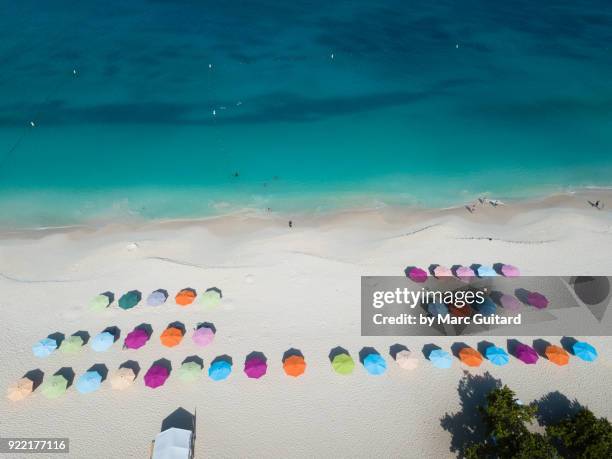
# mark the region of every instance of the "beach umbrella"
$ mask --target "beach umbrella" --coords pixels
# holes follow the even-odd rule
[[[16,382],[12,384],[7,388],[7,392],[6,396],[9,400],[14,401],[18,401],[24,399],[32,393],[34,389],[34,385],[33,381],[26,377],[23,377]]]
[[[342,375],[347,375],[352,373],[355,365],[353,358],[349,355],[344,353],[343,354],[339,354],[334,357],[332,361],[332,366],[334,370],[338,373]]]
[[[57,349],[57,344],[56,340],[49,338],[45,338],[40,340],[35,344],[33,345],[32,350],[33,353],[36,357],[43,358],[47,357],[53,352]]]
[[[154,291],[148,296],[147,301],[147,305],[152,306],[159,306],[165,303],[167,299],[167,294],[165,291],[159,290],[155,290],[157,291]]]
[[[479,304],[476,302],[475,304],[477,307],[479,313],[485,316],[487,316],[494,315],[496,311],[497,307],[497,305],[488,297],[486,297],[483,302]]]
[[[165,383],[169,376],[169,372],[167,368],[161,365],[152,365],[146,373],[144,377],[145,385],[151,388],[156,388],[161,386]]]
[[[90,310],[95,311],[101,311],[107,308],[110,304],[110,300],[108,296],[107,295],[99,294],[101,295],[97,295],[91,299],[89,306],[90,306]]]
[[[298,377],[304,373],[306,368],[306,363],[304,357],[297,355],[292,355],[285,359],[283,363],[283,368],[285,372],[288,376]]]
[[[41,388],[41,392],[45,397],[49,399],[53,399],[57,398],[67,391],[68,384],[68,380],[64,376],[58,375],[53,375],[44,382]]]
[[[111,347],[115,340],[114,335],[109,332],[101,332],[93,338],[91,345],[92,349],[97,352],[103,352],[107,350]]]
[[[598,354],[595,348],[590,344],[586,342],[576,342],[573,346],[573,351],[576,356],[585,361],[590,362],[597,360]]]
[[[496,271],[491,267],[487,266],[482,266],[482,265],[478,267],[477,272],[478,277],[493,277],[498,275]]]
[[[545,350],[545,354],[548,360],[560,366],[567,365],[569,362],[569,353],[561,347],[554,345],[548,345]]]
[[[468,267],[462,266],[458,268],[457,268],[455,272],[456,273],[456,277],[460,279],[462,281],[468,282],[472,280],[475,276],[475,275],[474,271],[470,268]]]
[[[508,294],[503,294],[499,299],[500,304],[503,308],[513,312],[516,312],[522,308],[522,304],[517,298],[512,295]]]
[[[200,301],[201,305],[206,308],[212,308],[217,306],[220,302],[222,297],[220,292],[216,289],[209,289],[201,295]]]
[[[472,348],[468,347],[463,347],[459,352],[459,357],[462,363],[466,364],[467,366],[476,367],[480,366],[482,364],[483,358],[481,354],[476,350]]]
[[[167,327],[164,331],[160,336],[161,344],[167,347],[173,347],[181,343],[183,337],[183,333],[181,329],[174,327]]]
[[[88,371],[81,375],[77,381],[76,387],[79,392],[84,394],[94,392],[98,390],[100,386],[102,381],[102,377],[99,372],[95,371]]]
[[[503,366],[509,363],[509,356],[507,352],[503,349],[499,347],[495,346],[490,346],[486,349],[485,354],[486,358],[493,364],[499,366]]]
[[[125,310],[130,309],[134,307],[140,302],[141,298],[141,294],[138,290],[133,290],[126,293],[120,298],[118,303],[119,307]]]
[[[467,305],[462,306],[464,307],[459,307],[452,305],[449,306],[449,311],[453,316],[460,317],[468,317],[472,316],[473,312],[472,308],[471,308]]]
[[[184,362],[178,370],[178,377],[183,381],[188,382],[192,382],[197,380],[201,376],[202,368],[197,362],[191,361],[189,362]]]
[[[527,303],[539,309],[543,309],[547,307],[549,303],[548,299],[543,295],[541,293],[535,292],[530,292],[527,297]]]
[[[438,279],[445,279],[453,277],[453,274],[451,270],[447,267],[439,265],[434,268],[433,273],[434,277]]]
[[[115,371],[110,377],[110,384],[113,389],[118,390],[124,390],[133,385],[136,375],[132,369],[126,367],[122,367]]]
[[[504,264],[501,268],[502,275],[506,277],[519,277],[520,275],[520,270],[516,267],[512,265]]]
[[[411,351],[407,350],[401,350],[396,354],[395,359],[396,362],[399,367],[406,370],[412,370],[418,367],[419,360],[415,357]]]
[[[175,299],[176,303],[181,306],[187,306],[193,303],[197,295],[193,289],[187,288],[182,290],[176,295]]]
[[[224,360],[218,360],[213,362],[209,368],[208,373],[209,376],[212,380],[217,381],[225,380],[231,373],[232,367],[230,363]]]
[[[267,373],[267,364],[265,360],[259,357],[252,357],[245,362],[244,371],[249,378],[258,379]]]
[[[75,353],[81,350],[84,343],[83,339],[77,335],[72,335],[63,341],[59,349],[61,352],[68,353]]]
[[[452,367],[452,359],[451,355],[447,352],[441,349],[434,349],[429,355],[429,359],[435,367],[442,369],[446,369]]]
[[[428,275],[426,271],[420,268],[416,267],[413,267],[408,270],[407,275],[411,280],[418,283],[422,283],[426,281],[428,277]]]
[[[203,347],[209,345],[213,340],[215,336],[214,332],[211,328],[203,326],[203,327],[198,328],[193,332],[192,337],[193,342],[197,345]]]
[[[124,341],[124,346],[129,349],[138,349],[145,345],[149,339],[149,334],[145,330],[140,328],[136,328],[127,335]]]
[[[441,303],[430,303],[427,307],[427,311],[433,316],[445,316],[449,314],[448,308],[445,304]]]
[[[525,344],[520,344],[516,346],[515,352],[517,358],[526,364],[535,364],[539,358],[537,352],[531,347]]]
[[[371,353],[366,356],[363,360],[363,365],[367,372],[372,375],[380,375],[386,372],[387,366],[386,362],[380,354],[376,353]]]

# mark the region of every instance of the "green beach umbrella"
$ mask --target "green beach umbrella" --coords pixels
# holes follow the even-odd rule
[[[60,351],[66,353],[75,353],[81,350],[81,349],[84,344],[83,338],[77,335],[72,335],[66,339],[62,342],[60,347]]]
[[[58,375],[54,375],[45,381],[42,386],[41,391],[44,396],[49,399],[53,399],[57,398],[67,391],[68,384],[68,380],[64,376]]]
[[[126,293],[120,298],[118,303],[119,307],[125,310],[131,309],[137,305],[140,301],[142,296],[140,292],[136,290],[133,290]]]
[[[201,295],[200,302],[201,305],[206,308],[213,308],[219,305],[222,297],[221,291],[215,288],[212,288],[207,290]]]
[[[104,310],[109,306],[110,302],[108,296],[102,294],[95,296],[90,302],[90,310],[98,312],[98,311],[102,311]]]
[[[355,366],[355,362],[351,356],[347,354],[339,354],[334,357],[332,361],[332,366],[335,371],[340,374],[345,375],[351,374],[353,371]]]
[[[191,362],[186,362],[182,364],[178,371],[178,376],[182,381],[189,382],[197,381],[196,380],[201,377],[202,367],[197,363],[193,361],[189,361]]]

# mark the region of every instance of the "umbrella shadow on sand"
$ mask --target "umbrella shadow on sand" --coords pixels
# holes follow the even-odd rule
[[[147,323],[142,323],[140,324],[134,328],[135,330],[137,329],[145,331],[145,332],[148,336],[150,338],[153,333],[153,329],[151,325]]]
[[[153,362],[152,366],[160,366],[164,368],[168,371],[169,375],[172,371],[172,365],[170,361],[167,359],[163,358]]]
[[[579,341],[572,337],[563,336],[560,341],[561,345],[569,354],[574,355],[574,351],[573,346]]]
[[[70,367],[63,367],[54,373],[54,376],[60,376],[64,377],[67,381],[68,382],[67,387],[70,387],[73,383],[75,377],[75,373],[73,369]]]
[[[29,371],[22,376],[29,379],[33,382],[33,391],[37,389],[43,381],[44,376],[44,372],[42,370],[38,369],[34,369]]]
[[[59,332],[54,332],[56,333],[49,334],[47,338],[52,339],[56,341],[57,345],[58,349],[64,340],[65,339],[65,335],[63,333]]]
[[[470,348],[471,347],[464,342],[456,342],[451,345],[451,351],[453,355],[454,356],[458,359],[460,359],[460,355],[459,354],[461,350],[466,348]]]
[[[211,287],[205,290],[205,292],[207,292],[211,291],[215,292],[220,296],[218,297],[222,298],[222,293],[221,289],[220,289],[216,287]]]
[[[135,377],[137,377],[141,369],[139,363],[133,360],[128,360],[120,364],[119,368],[126,368],[131,369],[134,373]]]
[[[491,347],[495,347],[497,346],[493,343],[485,340],[481,341],[477,344],[477,349],[480,354],[484,356],[486,355],[486,350]]]
[[[213,323],[209,322],[202,322],[197,324],[196,329],[205,328],[207,328],[210,329],[215,335],[217,331],[215,326]]]
[[[375,348],[371,347],[364,347],[360,350],[359,355],[359,359],[362,364],[363,364],[365,359],[368,355],[375,354],[380,355],[380,354]]]
[[[103,364],[94,364],[86,371],[93,371],[98,373],[101,377],[101,381],[103,381],[107,378],[108,372],[108,368]]]
[[[85,346],[88,342],[90,338],[90,334],[86,331],[81,330],[72,334],[71,336],[76,336],[80,337],[83,341],[83,346]]]
[[[120,329],[116,326],[108,326],[110,327],[106,327],[102,332],[104,333],[105,332],[110,333],[113,337],[115,343],[120,337],[121,332]]]
[[[333,361],[336,356],[344,354],[349,355],[351,354],[345,348],[338,346],[331,349],[328,356],[330,361]]]
[[[389,351],[390,356],[395,360],[396,360],[397,354],[402,351],[409,351],[408,347],[402,344],[397,343],[390,346]]]
[[[516,348],[523,343],[515,339],[508,339],[507,342],[507,349],[509,354],[515,357],[517,357],[516,352]]]
[[[197,364],[202,368],[204,367],[204,362],[202,358],[196,355],[192,355],[187,357],[182,361],[182,364],[193,362]]]
[[[533,343],[533,348],[535,349],[539,356],[545,359],[549,359],[546,355],[546,348],[552,344],[550,342],[543,339],[534,339],[532,345]]]
[[[427,359],[429,360],[429,357],[431,353],[435,350],[439,350],[442,348],[441,347],[431,343],[423,346],[422,351],[423,356]]]
[[[263,362],[267,362],[267,357],[261,352],[257,351],[253,351],[246,356],[246,361],[257,358],[258,359],[262,360]]]
[[[491,374],[487,372],[482,375],[475,375],[468,372],[464,371],[464,376],[460,381],[457,390],[460,401],[460,410],[454,414],[446,413],[440,420],[440,426],[451,434],[451,440],[450,451],[464,458],[466,447],[471,443],[483,440],[486,436],[486,427],[482,420],[480,412],[478,407],[486,405],[486,398],[490,391],[503,387],[501,380],[494,378]]]
[[[218,362],[225,362],[229,364],[231,367],[233,364],[233,359],[229,355],[223,354],[225,355],[221,355],[214,358],[211,363],[211,366]]]
[[[171,428],[177,428],[191,431],[195,431],[196,419],[195,415],[189,412],[185,408],[179,407],[169,415],[163,419],[161,427],[162,432]]]
[[[184,334],[185,336],[186,330],[185,325],[181,322],[180,321],[176,321],[169,324],[168,324],[167,328],[176,328],[180,330],[183,336]]]
[[[294,356],[304,358],[303,354],[299,349],[293,348],[291,348],[284,352],[282,359],[283,362],[289,358]]]

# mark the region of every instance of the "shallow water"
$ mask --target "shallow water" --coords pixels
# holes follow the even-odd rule
[[[91,218],[123,218],[130,215],[152,218],[204,216],[248,207],[289,212],[394,203],[429,206],[455,205],[485,193],[498,198],[529,197],[580,186],[612,186],[612,9],[607,2],[450,2],[303,2],[175,2],[159,0],[122,2],[2,2],[0,38],[0,223],[14,225],[48,225],[74,223]]]

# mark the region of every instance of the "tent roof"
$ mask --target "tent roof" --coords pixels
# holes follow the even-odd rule
[[[173,427],[157,434],[155,440],[152,459],[189,459],[190,457],[191,440],[192,432],[188,430],[176,428]]]

